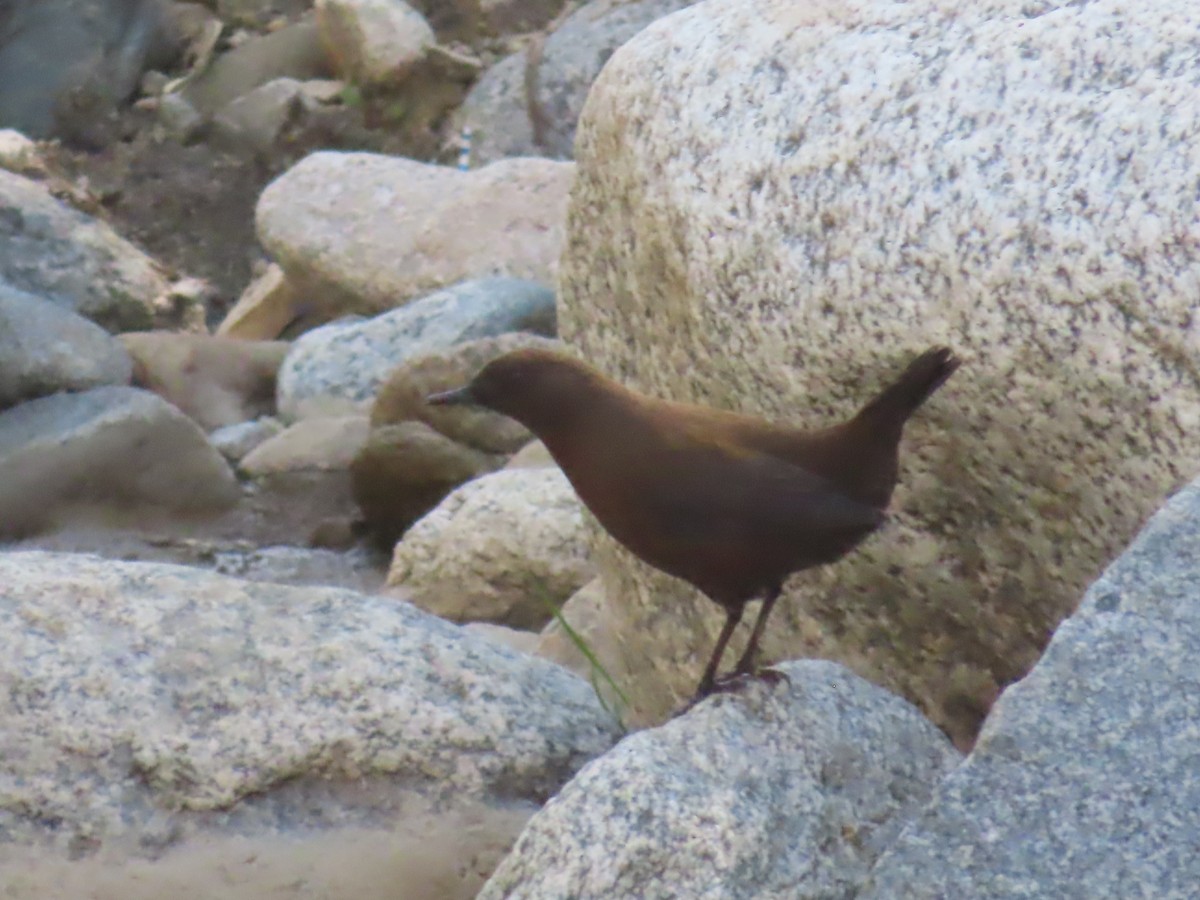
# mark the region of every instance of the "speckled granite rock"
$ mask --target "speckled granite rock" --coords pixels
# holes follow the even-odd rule
[[[132,371],[131,360],[121,344],[96,324],[43,298],[17,290],[0,279],[0,410],[21,401],[62,391],[83,390],[107,384],[128,384]]]
[[[934,342],[951,343],[966,361],[961,371],[910,423],[891,525],[841,565],[797,579],[776,611],[765,647],[768,658],[813,655],[836,658],[914,701],[965,743],[1000,687],[1027,672],[1054,626],[1165,495],[1200,468],[1200,393],[1192,366],[1200,325],[1194,311],[1200,275],[1192,201],[1200,160],[1200,107],[1195,102],[1200,5],[1180,0],[1131,7],[1109,0],[1073,4],[995,0],[948,7],[941,2],[810,4],[713,0],[652,25],[615,53],[591,91],[577,138],[578,165],[559,291],[563,337],[607,372],[656,395],[744,410],[810,426],[849,414],[916,351]],[[645,571],[604,543],[597,559],[648,665],[632,687],[642,705],[662,713],[693,686],[720,617],[712,605]],[[696,612],[715,627],[705,635],[681,624]]]
[[[160,507],[181,512],[215,510],[232,505],[241,495],[232,470],[194,422],[156,395],[136,388],[109,386],[75,394],[60,394],[29,401],[0,414],[0,537],[9,538],[36,531],[76,508],[117,508]]]
[[[561,342],[526,332],[517,332],[458,344],[450,348],[413,357],[395,368],[380,389],[371,411],[372,427],[392,425],[411,420],[421,421],[450,438],[487,453],[514,453],[533,438],[524,426],[510,418],[480,407],[458,406],[431,406],[426,402],[429,395],[463,386],[490,361],[514,350],[533,347],[563,351]]]
[[[153,322],[153,300],[168,291],[167,281],[150,258],[115,233],[106,223],[83,214],[52,196],[42,184],[0,169],[0,276],[17,288],[48,299],[91,320],[112,332],[150,328]]]
[[[1060,626],[1040,663],[997,701],[970,758],[943,782],[933,803],[906,831],[878,865],[861,897],[882,900],[949,897],[996,898],[1190,897],[1200,882],[1200,776],[1196,756],[1200,687],[1200,605],[1200,483],[1192,483],[1155,516],[1130,548],[1090,587],[1078,611]]]
[[[959,759],[943,735],[909,705],[830,662],[806,661],[784,664],[791,683],[750,685],[739,695],[719,696],[660,728],[635,734],[580,772],[528,825],[513,849],[479,895],[480,900],[645,897],[668,899],[851,897],[876,858],[926,800],[937,782]]]
[[[418,606],[455,621],[491,621],[519,628],[540,628],[553,614],[548,604],[559,605],[593,576],[586,548],[582,507],[565,476],[558,469],[514,469],[487,474],[458,488],[410,529],[396,547],[387,584],[400,587]]]
[[[184,567],[117,562],[88,556],[0,553],[0,676],[7,685],[0,738],[0,830],[6,840],[96,846],[123,842],[151,853],[197,830],[302,833],[318,828],[390,822],[402,794],[413,791],[434,802],[541,803],[586,760],[606,750],[615,739],[615,727],[584,682],[548,663],[500,648],[392,598],[324,588],[296,588],[240,581]]]
[[[333,323],[304,334],[294,344],[280,371],[278,394],[280,413],[289,418],[369,412],[377,393],[390,372],[410,358],[478,338],[514,331],[553,333],[555,326],[555,300],[553,292],[538,284],[517,279],[487,278],[464,282],[372,319]]]
[[[283,268],[289,280],[313,300],[342,310],[373,314],[392,309],[426,293],[466,279],[504,275],[554,284],[563,241],[567,195],[573,175],[573,165],[541,159],[507,160],[470,172],[388,156],[328,151],[311,154],[271,184],[262,193],[256,212],[258,237]]]
[[[689,4],[688,0],[639,0],[635,2],[593,0],[572,13],[541,43],[535,43],[497,63],[483,75],[469,93],[457,117],[457,127],[470,126],[473,134],[471,160],[478,167],[506,157],[541,156],[564,160],[572,158],[576,125],[590,86],[613,52],[650,23]],[[533,74],[534,97],[528,97],[528,75]]]

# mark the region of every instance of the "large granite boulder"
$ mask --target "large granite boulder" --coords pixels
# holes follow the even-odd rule
[[[929,798],[936,784],[960,759],[945,737],[910,705],[829,661],[804,661],[780,666],[787,679],[777,685],[751,684],[739,695],[720,695],[662,727],[637,733],[585,768],[532,820],[480,895],[480,900],[540,900],[644,897],[713,900],[735,897],[822,898],[853,896],[877,858]]]
[[[1200,837],[1200,791],[1195,736],[1200,726],[1200,670],[1195,663],[1200,651],[1200,481],[1178,494],[1156,515],[1130,548],[1089,588],[1078,611],[1061,625],[1036,668],[998,700],[969,759],[941,783],[934,802],[911,824],[877,866],[860,897],[881,900],[954,897],[997,898],[1188,897],[1200,882],[1200,857],[1193,851]]]
[[[471,802],[497,808],[540,805],[587,760],[607,750],[618,730],[586,682],[547,662],[498,647],[398,600],[343,590],[247,582],[180,566],[120,562],[73,554],[0,553],[0,677],[6,685],[0,734],[0,834],[5,844],[43,845],[78,854],[115,846],[148,857],[200,835],[295,835],[385,824],[402,817],[416,798],[445,811]]]
[[[577,137],[577,166],[560,287],[562,335],[607,372],[656,395],[738,409],[812,427],[847,417],[915,352],[933,343],[950,343],[966,361],[959,374],[909,423],[891,525],[843,563],[792,581],[767,634],[766,656],[831,656],[913,700],[966,743],[998,691],[1028,671],[1058,621],[1164,496],[1200,467],[1200,393],[1191,362],[1200,322],[1194,313],[1200,266],[1193,242],[1195,181],[1200,162],[1194,45],[1178,38],[1200,27],[1200,7],[1182,0],[1159,0],[1136,7],[995,0],[954,9],[934,0],[840,6],[712,0],[652,25],[616,52],[592,88]],[[660,716],[693,687],[720,618],[716,608],[679,584],[655,576],[600,539],[600,566],[647,667],[630,687],[644,708]],[[695,611],[705,615],[707,635],[680,625]]]

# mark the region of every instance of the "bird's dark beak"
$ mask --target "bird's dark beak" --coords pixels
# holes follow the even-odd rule
[[[461,388],[431,395],[426,398],[426,402],[431,405],[471,405],[477,402],[468,385]]]

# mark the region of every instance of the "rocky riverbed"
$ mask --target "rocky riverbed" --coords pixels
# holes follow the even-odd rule
[[[1181,0],[1145,4],[988,2],[954,10],[929,2],[800,7],[789,0],[402,2],[398,0],[14,0],[0,7],[0,897],[362,898],[1191,897],[1200,881],[1195,754],[1200,516],[1196,309],[1200,13]],[[953,345],[963,370],[911,423],[889,526],[841,563],[791,580],[764,645],[788,677],[712,698],[679,717],[722,618],[709,601],[633,559],[597,528],[544,448],[519,424],[489,412],[424,404],[508,350],[544,346],[583,356],[633,388],[814,426],[844,418],[916,349]]]

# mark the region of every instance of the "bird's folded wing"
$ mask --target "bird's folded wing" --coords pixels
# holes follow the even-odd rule
[[[860,535],[876,529],[884,518],[881,510],[849,498],[822,477],[777,458],[741,448],[728,449],[716,444],[704,448],[693,447],[666,460],[656,470],[670,473],[644,486],[641,500],[659,528],[681,538],[691,536],[708,540],[759,538],[776,539],[784,534],[813,538]]]

